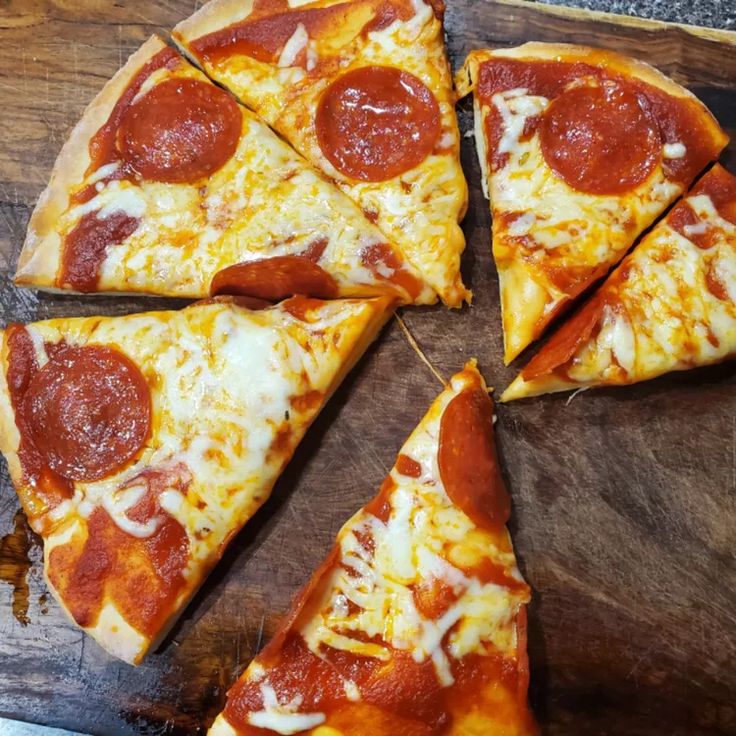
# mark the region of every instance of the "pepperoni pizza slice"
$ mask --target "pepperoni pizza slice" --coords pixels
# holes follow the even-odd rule
[[[198,298],[214,293],[240,293],[274,301],[300,292],[322,298],[395,294],[404,302],[427,302],[435,299],[400,253],[348,197],[326,180],[263,123],[176,52],[154,36],[141,47],[107,85],[87,109],[58,158],[51,179],[32,216],[15,281],[20,284],[50,289],[69,289],[81,292],[132,292]]]
[[[512,360],[543,332],[553,318],[621,259],[636,239],[692,182],[708,163],[716,159],[728,139],[706,108],[692,94],[651,67],[613,52],[561,44],[528,43],[517,48],[471,52],[457,80],[459,95],[474,91],[477,148],[492,212],[493,252],[499,276],[506,363]]]
[[[458,224],[467,205],[467,188],[459,160],[459,138],[450,70],[443,47],[442,0],[256,0],[214,0],[176,27],[173,35],[213,79],[224,85],[287,139],[298,151],[335,181],[403,252],[445,303],[455,307],[470,297],[458,272],[465,241]]]
[[[263,503],[315,415],[394,310],[390,299],[322,301],[299,296],[256,312],[241,305],[243,297],[219,297],[178,311],[147,313],[127,316],[57,319],[25,325],[10,325],[0,336],[2,343],[0,382],[0,445],[31,527],[44,538],[44,568],[49,587],[71,618],[113,655],[136,665],[160,641],[235,535]]]
[[[227,704],[209,732],[211,736],[251,736],[271,734],[309,734],[319,736],[525,736],[537,733],[527,702],[526,606],[531,592],[518,571],[506,524],[511,506],[498,466],[492,431],[492,403],[473,361],[454,377],[407,440],[377,496],[343,526],[334,548],[293,604],[273,639],[250,665],[229,692]]]
[[[697,184],[643,240],[610,276],[579,312],[556,332],[503,394],[502,400],[507,401],[548,392],[595,386],[631,384],[667,373],[720,362],[736,355],[736,178],[717,164]]]

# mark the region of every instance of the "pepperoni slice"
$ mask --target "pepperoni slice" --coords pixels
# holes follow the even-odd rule
[[[189,183],[211,175],[223,166],[235,153],[242,131],[242,114],[238,105],[232,97],[214,85],[200,80],[178,78],[167,80],[157,85],[124,112],[118,133],[118,146],[123,157],[143,179],[171,183]]]
[[[413,168],[422,162],[433,149],[440,131],[440,110],[434,95],[420,79],[406,72],[391,67],[371,66],[353,70],[338,78],[323,94],[317,109],[316,126],[319,145],[323,153],[337,170],[349,177],[364,181],[385,181]]]
[[[632,190],[646,179],[661,159],[662,145],[656,124],[634,91],[617,82],[606,80],[599,86],[574,86],[561,93],[547,108],[540,124],[540,144],[546,163],[569,185],[579,191],[595,194],[617,194]]]
[[[230,266],[218,272],[212,280],[210,291],[211,295],[226,294],[233,294],[275,301],[297,294],[307,295],[321,299],[334,298],[338,293],[337,284],[332,276],[319,266],[307,258],[299,256],[278,256],[270,258],[255,260]]]
[[[137,454],[149,435],[151,419],[151,399],[148,384],[138,368],[130,359],[115,349],[102,346],[66,347],[56,354],[32,380],[25,395],[24,411],[34,443],[51,470],[71,480],[90,481],[103,478],[122,466]]]
[[[510,513],[510,501],[498,467],[492,433],[492,416],[493,412],[491,399],[481,386],[466,389],[454,397],[446,407],[441,420],[438,459],[440,476],[449,497],[477,526],[493,530],[505,525]]]
[[[124,113],[138,94],[145,81],[156,71],[164,67],[172,69],[184,60],[173,48],[167,47],[162,49],[150,59],[144,65],[130,82],[116,103],[108,119],[90,140],[89,146],[90,164],[85,175],[88,176],[105,164],[116,160],[115,143],[116,133]],[[87,189],[85,196],[95,197],[96,192],[92,192],[93,187]]]

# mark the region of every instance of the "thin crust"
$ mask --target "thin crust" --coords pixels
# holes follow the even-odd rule
[[[63,147],[55,163],[48,186],[42,193],[32,214],[14,280],[17,285],[50,287],[54,286],[60,262],[61,250],[61,239],[55,228],[58,219],[68,207],[70,189],[81,182],[91,162],[89,151],[89,141],[107,120],[120,97],[142,66],[167,45],[155,34],[147,40],[126,62],[88,106]]]

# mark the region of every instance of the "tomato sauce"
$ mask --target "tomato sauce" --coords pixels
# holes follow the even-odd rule
[[[711,294],[720,300],[730,302],[731,300],[726,286],[720,278],[714,267],[712,261],[708,266],[705,277],[706,285]]]
[[[704,194],[710,198],[721,217],[731,223],[736,225],[736,177],[717,163],[707,174],[702,177],[693,189],[689,196]]]
[[[83,542],[77,534],[67,543],[53,548],[49,556],[48,573],[51,582],[78,624],[84,627],[94,626],[106,601],[111,600],[131,626],[148,637],[155,637],[172,613],[177,596],[185,584],[183,573],[189,558],[189,544],[186,532],[176,520],[166,514],[156,532],[150,537],[141,539],[130,535],[120,529],[101,506],[92,512],[86,524],[86,537]]]
[[[295,318],[303,322],[309,323],[315,321],[311,317],[316,315],[318,310],[324,306],[324,301],[304,296],[294,296],[281,303],[281,307],[288,313]]]
[[[355,35],[342,43],[340,51],[357,36],[365,37],[368,33],[385,29],[397,19],[408,20],[416,14],[410,0],[367,0],[339,3],[326,7],[312,7],[292,8],[285,2],[262,2],[258,0],[249,16],[243,20],[194,40],[190,44],[191,51],[200,59],[216,65],[235,55],[244,55],[265,63],[276,63],[284,47],[301,23],[311,39],[320,39],[353,27]],[[443,0],[431,0],[430,4],[438,18],[442,17],[444,10]],[[297,59],[295,63],[304,66],[305,58]]]
[[[720,236],[718,229],[710,226],[706,221],[700,219],[690,206],[686,200],[678,203],[667,217],[667,222],[670,227],[701,249],[706,250],[716,246]],[[702,230],[702,225],[706,226]],[[698,226],[693,230],[693,226]]]
[[[139,228],[142,220],[130,216],[121,211],[117,211],[104,218],[100,218],[98,212],[89,212],[82,217],[74,228],[64,239],[61,264],[57,282],[62,288],[70,288],[83,293],[97,291],[100,269],[110,247],[120,245]]]
[[[234,55],[245,55],[265,63],[275,63],[278,59],[279,55],[300,24],[304,27],[311,38],[318,37],[333,27],[340,27],[356,10],[356,5],[362,5],[370,9],[371,2],[361,3],[346,2],[323,8],[285,9],[279,12],[260,11],[257,7],[247,19],[194,40],[190,44],[192,52],[204,61],[215,64]]]
[[[405,292],[412,300],[416,299],[422,290],[422,283],[412,274],[406,268],[391,246],[385,243],[380,243],[365,247],[361,253],[361,262],[378,279],[395,285]]]
[[[364,510],[365,512],[374,516],[382,522],[387,523],[390,517],[391,509],[390,496],[397,487],[395,482],[389,474],[384,481],[377,495],[365,505]]]
[[[432,577],[413,588],[413,597],[415,605],[420,614],[430,620],[436,620],[446,613],[458,599],[458,596],[450,585],[440,578]]]

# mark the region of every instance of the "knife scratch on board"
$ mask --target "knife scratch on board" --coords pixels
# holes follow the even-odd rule
[[[257,634],[256,641],[256,645],[254,649],[254,653],[258,653],[260,651],[263,639],[264,630],[265,624],[265,619],[266,615],[264,612],[261,617]]]

